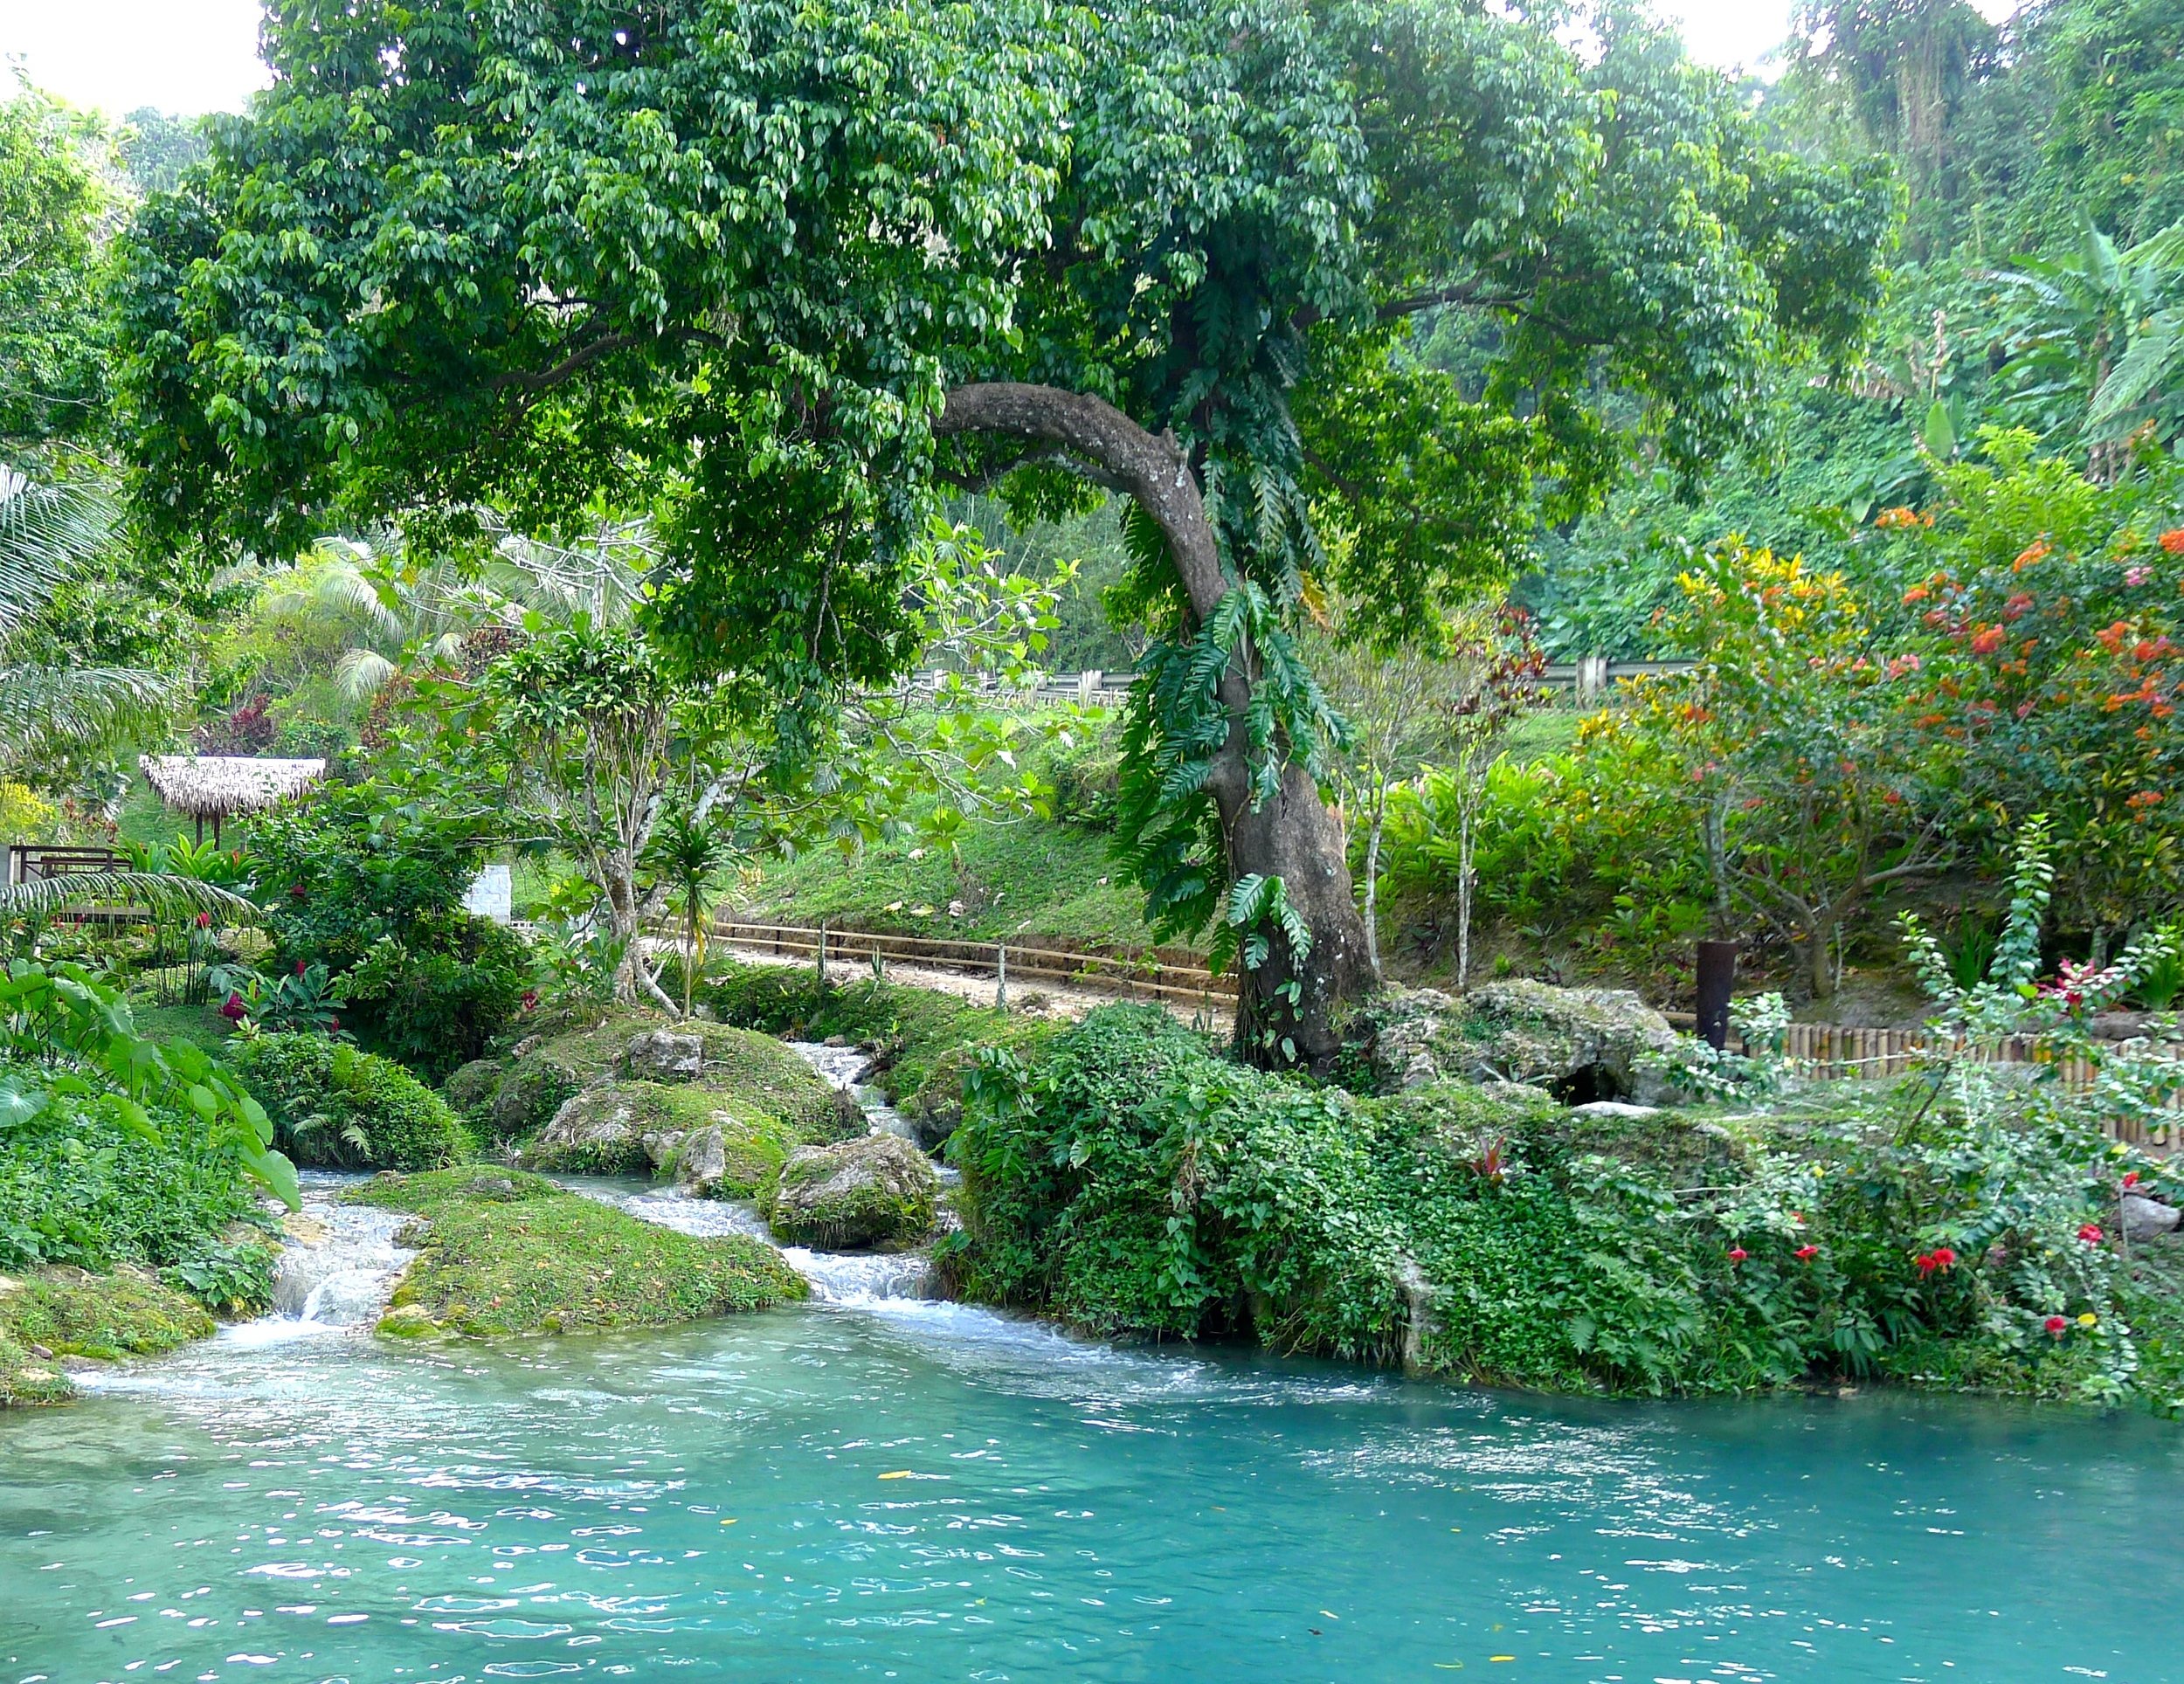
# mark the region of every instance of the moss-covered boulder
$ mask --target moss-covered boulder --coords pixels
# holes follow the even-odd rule
[[[932,1228],[939,1184],[930,1161],[910,1143],[893,1135],[872,1135],[829,1146],[800,1148],[792,1153],[762,1195],[762,1208],[773,1233],[785,1242],[826,1249],[870,1246],[918,1239]]]
[[[903,1101],[900,1108],[916,1132],[918,1143],[930,1150],[938,1147],[952,1135],[964,1118],[964,1079],[977,1064],[978,1047],[965,1045],[946,1050],[934,1059],[921,1086]]]
[[[480,1059],[460,1066],[443,1084],[442,1095],[449,1106],[461,1116],[481,1119],[487,1117],[494,1097],[503,1080],[506,1068],[500,1059]]]
[[[163,1353],[215,1332],[215,1322],[197,1303],[147,1275],[128,1270],[105,1276],[63,1267],[25,1278],[0,1277],[0,1406],[68,1402],[77,1394],[61,1365],[63,1358],[83,1357],[107,1362]]]
[[[456,1170],[403,1177],[382,1177],[345,1196],[352,1202],[414,1213],[421,1222],[411,1233],[420,1252],[398,1284],[378,1330],[390,1337],[412,1338],[568,1333],[605,1328],[669,1324],[720,1314],[757,1309],[805,1296],[807,1287],[770,1246],[742,1237],[696,1238],[641,1220],[608,1204],[565,1192],[536,1175]]]
[[[1389,1091],[1413,1088],[1452,1077],[1479,1083],[1505,1082],[1544,1087],[1568,1103],[1620,1098],[1651,1104],[1676,1103],[1683,1097],[1649,1062],[1653,1055],[1675,1055],[1680,1040],[1666,1019],[1628,990],[1559,988],[1528,979],[1479,987],[1459,999],[1434,990],[1392,990],[1360,1017],[1369,1036],[1367,1052],[1380,1086]]]
[[[654,1174],[676,1180],[702,1196],[750,1197],[804,1138],[786,1122],[735,1094],[694,1085],[617,1080],[586,1088],[566,1101],[543,1130],[523,1150],[522,1162],[529,1170],[567,1174]]]

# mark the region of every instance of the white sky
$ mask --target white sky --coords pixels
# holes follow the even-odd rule
[[[182,114],[240,109],[248,93],[265,85],[266,72],[256,57],[259,0],[0,0],[0,55],[23,65],[34,82],[78,106],[99,107],[116,116],[146,104]],[[1786,36],[1791,0],[1655,0],[1660,13],[1677,24],[1693,56],[1724,66],[1751,66]],[[1973,0],[1983,13],[1998,19],[2014,10],[2018,0]]]

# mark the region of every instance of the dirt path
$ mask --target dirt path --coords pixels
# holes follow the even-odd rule
[[[1130,998],[1127,992],[1043,980],[1011,981],[1007,992],[1011,1010],[1075,1020],[1098,1007]],[[944,992],[988,1008],[995,1004],[998,983],[993,974],[971,974],[936,965],[891,961],[884,963],[883,978],[889,983]],[[1234,1016],[1230,1004],[1215,997],[1204,1005],[1176,1001],[1161,1002],[1173,1016],[1185,1024],[1196,1020],[1220,1034],[1233,1033]],[[808,956],[784,956],[716,939],[711,945],[716,950],[724,949],[740,962],[811,970],[813,963]],[[868,963],[831,960],[829,978],[840,984],[871,976]]]

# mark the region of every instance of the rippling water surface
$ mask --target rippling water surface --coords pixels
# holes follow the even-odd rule
[[[854,1308],[809,1307],[666,1333],[413,1349],[294,1322],[250,1327],[106,1383],[79,1408],[0,1416],[0,1680],[436,1680],[599,1676],[941,1680],[1429,1679],[1453,1673],[1548,1681],[2184,1679],[2174,1526],[2184,1486],[2175,1430],[2160,1425],[1881,1398],[1754,1404],[1600,1405],[1462,1392],[1330,1366],[1100,1348],[969,1308],[899,1300]]]

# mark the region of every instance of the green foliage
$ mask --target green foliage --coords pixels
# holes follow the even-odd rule
[[[100,351],[95,275],[95,247],[109,201],[92,155],[97,137],[93,122],[18,81],[12,96],[0,102],[0,447],[94,432],[105,418],[106,364]]]
[[[406,942],[384,935],[339,984],[347,999],[370,1008],[364,1020],[375,1046],[429,1080],[443,1077],[456,1065],[476,1058],[515,1020],[534,968],[531,949],[522,937],[488,918],[457,911],[417,920]]]
[[[174,1291],[149,1280],[121,1275],[103,1279],[73,1280],[55,1276],[23,1281],[0,1302],[0,1330],[19,1341],[41,1344],[59,1355],[79,1355],[104,1361],[160,1354],[214,1332],[213,1323],[202,1309]]]
[[[233,1048],[238,1072],[263,1099],[288,1150],[303,1163],[347,1168],[425,1170],[463,1162],[473,1156],[473,1145],[462,1125],[443,1101],[397,1063],[337,1041],[311,1034],[267,1034],[238,1039]]]
[[[356,1202],[418,1213],[427,1220],[420,1253],[397,1289],[380,1331],[400,1335],[559,1334],[625,1326],[662,1325],[714,1315],[759,1309],[805,1297],[808,1289],[771,1246],[742,1237],[691,1238],[594,1200],[562,1191],[538,1176],[458,1170],[377,1180],[345,1196]]]
[[[1268,1344],[1529,1384],[1627,1392],[1745,1391],[1855,1375],[2100,1402],[2167,1395],[2139,1381],[2127,1272],[2107,1235],[2124,1172],[2149,1182],[2153,1170],[2102,1137],[2099,1110],[2056,1085],[1937,1092],[1928,1077],[1800,1097],[1770,1119],[1675,1113],[1598,1120],[1448,1083],[1371,1101],[1229,1065],[1160,1012],[1119,1007],[1096,1014],[1054,1044],[1035,1069],[999,1049],[983,1053],[950,1154],[964,1170],[964,1232],[942,1242],[943,1266],[968,1295],[1049,1310],[1090,1329],[1189,1338],[1249,1330]]]
[[[428,766],[411,769],[397,779],[319,790],[260,818],[252,835],[257,887],[280,956],[308,981],[320,965],[332,974],[329,992],[349,1007],[322,998],[308,1015],[317,1028],[341,1016],[342,1029],[434,1080],[477,1055],[515,1018],[533,968],[529,945],[510,931],[465,910],[461,903],[497,822],[461,778]]]
[[[272,1303],[276,1259],[273,1248],[265,1244],[246,1241],[239,1244],[213,1244],[187,1255],[162,1273],[166,1283],[190,1294],[213,1309],[233,1317],[260,1313]]]
[[[0,1133],[0,1269],[14,1271],[54,1262],[102,1272],[126,1262],[155,1268],[176,1264],[212,1246],[230,1223],[253,1215],[256,1202],[232,1158],[214,1146],[196,1118],[162,1109],[154,1113],[158,1138],[146,1138],[79,1101],[60,1100],[33,1122]]]
[[[0,1137],[51,1116],[87,1116],[154,1143],[162,1133],[149,1108],[160,1107],[187,1113],[237,1173],[247,1176],[294,1208],[298,1197],[293,1167],[273,1146],[273,1126],[265,1108],[202,1048],[185,1041],[155,1042],[136,1033],[128,1008],[117,991],[73,962],[47,966],[11,959],[0,983]]]

